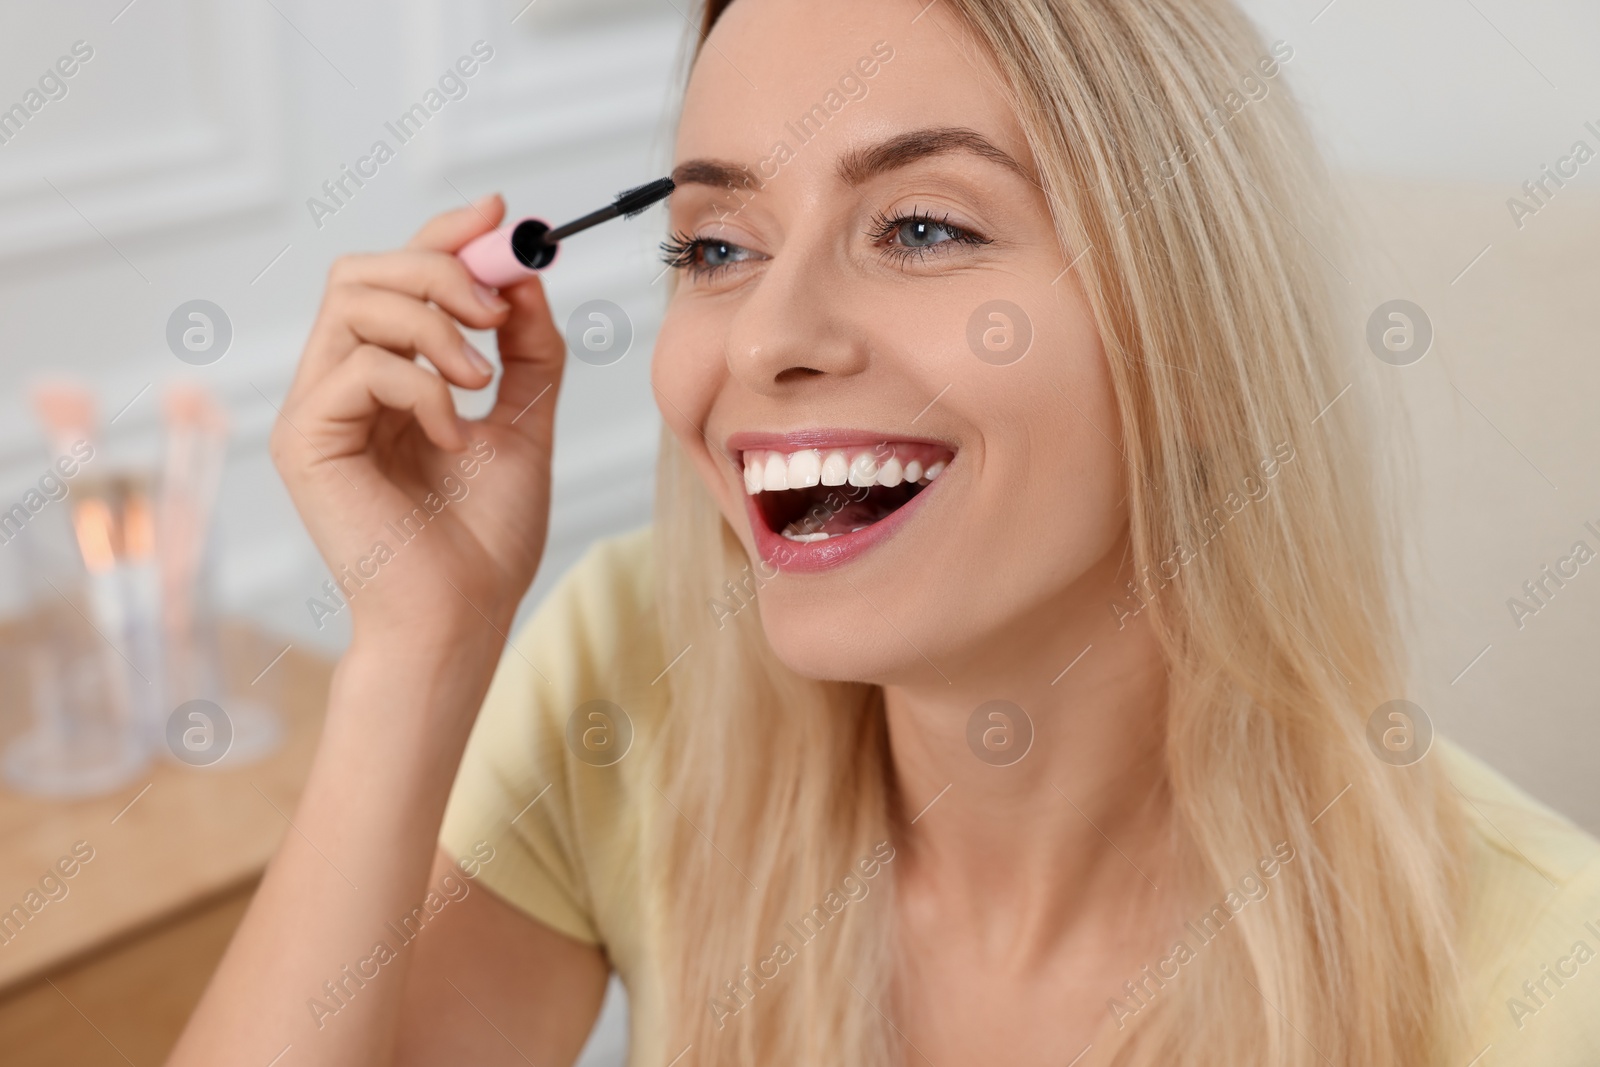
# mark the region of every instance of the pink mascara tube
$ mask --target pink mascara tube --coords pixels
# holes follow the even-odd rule
[[[560,240],[614,218],[634,216],[670,194],[675,186],[672,178],[664,178],[619,194],[612,204],[552,230],[548,224],[537,218],[528,217],[476,238],[458,252],[458,257],[479,282],[493,288],[511,285],[543,270],[555,260]]]

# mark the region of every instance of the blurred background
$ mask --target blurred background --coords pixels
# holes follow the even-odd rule
[[[97,0],[0,8],[0,130],[0,747],[0,910],[23,901],[80,841],[95,857],[0,932],[0,1045],[28,1063],[158,1063],[188,1012],[291,813],[315,737],[328,664],[348,638],[348,612],[314,611],[329,577],[269,464],[265,443],[335,256],[399,245],[427,216],[499,190],[513,211],[563,221],[667,170],[689,8],[685,0],[352,0],[335,6],[302,0]],[[1415,610],[1412,699],[1436,727],[1593,832],[1599,830],[1600,561],[1579,560],[1577,541],[1600,553],[1600,157],[1600,9],[1586,0],[1409,0],[1248,0],[1265,38],[1294,48],[1281,78],[1302,98],[1347,196],[1356,262],[1345,270],[1363,318],[1392,301],[1407,300],[1433,337],[1419,359],[1351,352],[1352,381],[1385,415],[1372,451],[1413,459],[1405,519]],[[628,354],[604,367],[572,359],[561,400],[550,550],[524,612],[593,540],[649,521],[658,418],[648,384],[648,357],[663,305],[659,209],[637,224],[601,228],[568,246],[546,282],[558,323],[591,299],[615,303],[634,331]],[[150,698],[106,711],[108,678],[139,666],[199,701],[196,719]],[[620,1063],[626,1046],[625,997],[615,988],[585,1062]],[[150,655],[141,613],[176,588],[185,610],[150,616],[183,653]],[[180,757],[156,759],[106,733],[119,720]],[[389,127],[433,89],[438,106],[402,139]],[[358,187],[345,176],[382,139],[393,151]],[[94,449],[69,477],[53,463],[79,439]],[[153,529],[188,531],[151,546]]]

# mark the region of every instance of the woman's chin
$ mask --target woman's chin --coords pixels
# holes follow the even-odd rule
[[[761,619],[766,638],[777,659],[793,673],[812,680],[887,685],[912,683],[928,675],[938,678],[929,663],[879,618],[852,617],[836,610],[814,613],[789,610],[763,602]]]

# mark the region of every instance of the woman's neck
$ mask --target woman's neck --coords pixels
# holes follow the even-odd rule
[[[1119,620],[1095,594],[1077,593],[1072,605],[1050,604],[987,648],[975,651],[933,684],[884,687],[892,759],[905,818],[904,863],[898,867],[909,907],[937,910],[939,921],[965,924],[995,955],[1036,957],[1072,938],[1073,927],[1118,913],[1148,917],[1166,895],[1158,888],[1173,868],[1170,811],[1163,752],[1167,688],[1162,656],[1147,616]]]

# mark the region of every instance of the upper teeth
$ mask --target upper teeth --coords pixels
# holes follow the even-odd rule
[[[743,454],[745,488],[751,496],[766,491],[806,488],[821,485],[883,486],[892,487],[907,482],[926,484],[937,478],[946,466],[946,460],[940,459],[924,468],[919,460],[911,460],[904,464],[892,454],[881,462],[874,450],[807,449],[789,453],[752,449]]]

